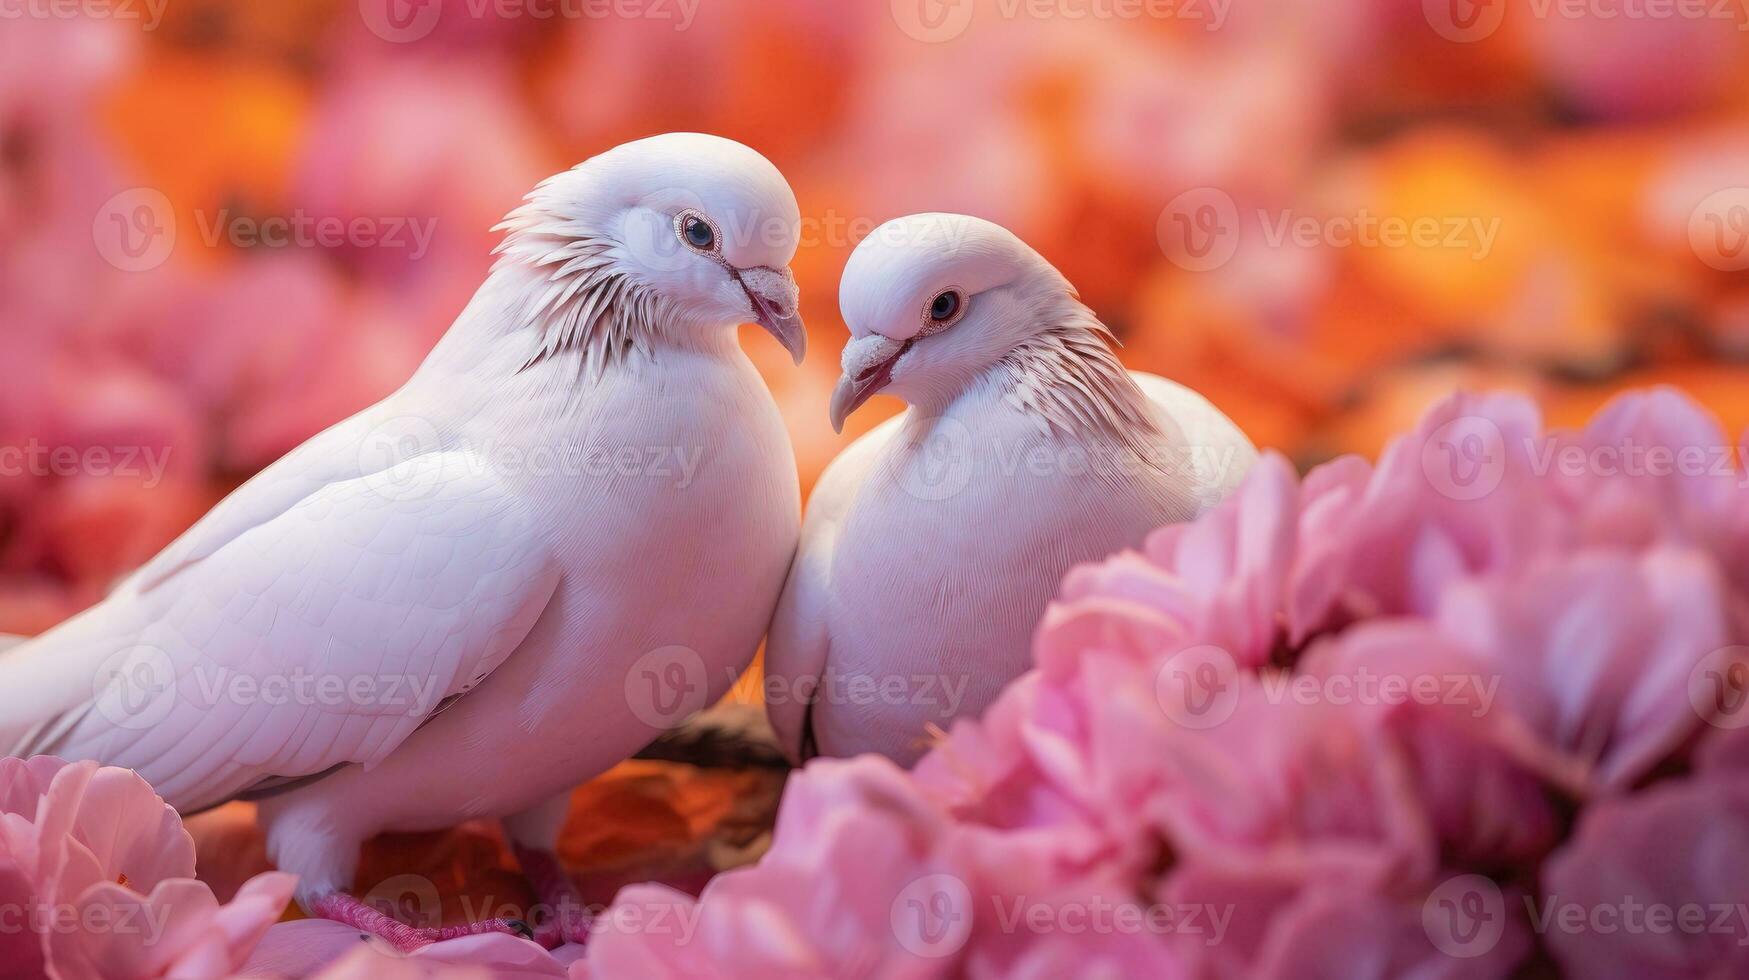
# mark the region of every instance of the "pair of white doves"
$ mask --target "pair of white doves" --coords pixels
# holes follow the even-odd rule
[[[841,308],[852,335],[830,411],[835,426],[877,391],[902,397],[911,409],[859,439],[824,472],[802,523],[796,461],[775,401],[737,342],[736,324],[756,320],[801,362],[806,342],[789,265],[798,245],[799,205],[779,170],[753,150],[717,136],[670,134],[622,145],[542,183],[506,221],[499,259],[484,284],[411,380],[389,398],[315,437],[239,489],[95,608],[0,654],[0,752],[51,755],[135,768],[182,813],[256,797],[273,861],[299,876],[302,905],[410,948],[459,931],[409,929],[349,896],[362,842],[381,831],[425,831],[500,816],[525,865],[570,899],[552,856],[571,788],[626,758],[691,709],[722,698],[768,634],[767,687],[773,725],[792,758],[876,751],[909,763],[932,727],[978,711],[1028,666],[1030,633],[1069,567],[1140,543],[1149,529],[1194,517],[1236,487],[1256,452],[1223,413],[1184,386],[1121,368],[1108,333],[1055,268],[1005,229],[972,217],[929,213],[890,221],[858,245],[842,277]],[[577,914],[544,924],[543,942],[577,938],[588,923]],[[691,462],[687,480],[643,462],[666,454]],[[458,930],[527,929],[501,920]]]

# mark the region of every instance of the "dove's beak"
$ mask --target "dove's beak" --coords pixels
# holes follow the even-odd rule
[[[893,339],[878,335],[872,335],[854,341],[846,347],[843,362],[844,371],[832,395],[830,406],[830,418],[835,431],[841,433],[847,417],[890,382],[894,365],[911,347],[913,341]]]
[[[798,366],[804,361],[807,344],[806,330],[799,314],[799,291],[792,274],[787,270],[779,270],[765,267],[735,270],[734,275],[747,294],[755,322],[770,332],[791,355]]]

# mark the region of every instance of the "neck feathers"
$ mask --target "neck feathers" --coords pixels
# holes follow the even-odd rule
[[[1161,434],[1146,397],[1114,354],[1115,335],[1090,312],[1078,304],[1060,323],[1029,338],[1003,358],[998,368],[1010,381],[1004,399],[1016,409],[1040,418],[1050,429],[1072,435],[1111,438],[1140,451]]]
[[[494,229],[508,232],[499,247],[492,277],[518,278],[516,309],[510,310],[511,328],[534,331],[534,346],[521,370],[564,356],[577,355],[581,372],[594,376],[635,352],[650,354],[665,312],[661,298],[618,268],[615,244],[583,228],[578,220],[560,215],[545,205],[538,192]]]

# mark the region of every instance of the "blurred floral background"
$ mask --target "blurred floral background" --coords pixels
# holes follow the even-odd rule
[[[800,371],[761,333],[743,338],[787,413],[807,486],[839,448],[898,406],[885,398],[834,437],[825,412],[845,331],[836,311],[837,276],[856,241],[886,218],[921,210],[967,211],[1006,224],[1058,265],[1124,341],[1126,363],[1189,383],[1302,467],[1350,450],[1369,454],[1454,386],[1504,386],[1533,393],[1554,424],[1579,422],[1615,391],[1662,381],[1682,386],[1739,432],[1749,423],[1749,3],[1722,0],[584,0],[0,0],[0,632],[34,634],[86,606],[243,480],[318,430],[381,398],[407,377],[486,273],[495,223],[537,180],[624,140],[673,129],[717,132],[757,147],[788,175],[802,204],[804,244],[795,264],[814,347]],[[723,817],[747,787],[713,785],[635,832],[683,837]],[[645,765],[594,791],[602,807],[691,777]],[[424,844],[451,855],[471,837]]]

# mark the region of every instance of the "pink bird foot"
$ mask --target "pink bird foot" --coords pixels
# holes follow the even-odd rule
[[[552,851],[516,845],[514,851],[525,875],[534,889],[543,914],[537,916],[532,910],[531,917],[536,919],[534,940],[550,950],[566,944],[587,944],[593,918],[573,880]]]
[[[463,925],[418,929],[387,915],[349,895],[335,893],[317,900],[311,910],[317,917],[341,923],[383,940],[402,953],[408,953],[435,942],[491,933],[501,933],[536,939],[535,933],[524,921],[512,919],[494,919]]]

